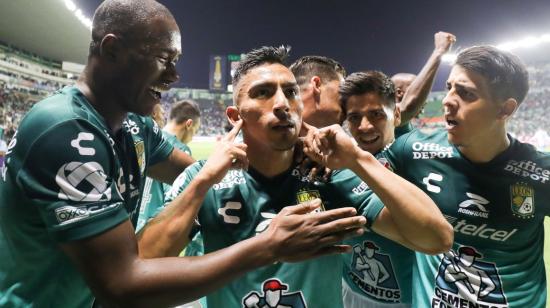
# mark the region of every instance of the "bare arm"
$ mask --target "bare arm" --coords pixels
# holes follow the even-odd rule
[[[247,169],[248,161],[246,154],[246,145],[241,143],[233,143],[242,125],[241,119],[228,134],[216,144],[215,150],[201,170],[182,192],[169,204],[165,207],[159,215],[148,222],[138,235],[140,256],[146,258],[177,256],[189,241],[189,234],[193,226],[193,223],[208,190],[211,186],[221,181],[229,169],[233,167]]]
[[[190,301],[211,292],[248,271],[278,261],[293,262],[328,254],[346,252],[350,250],[350,246],[336,245],[346,237],[360,234],[365,221],[363,217],[355,217],[356,212],[351,207],[318,213],[310,213],[321,204],[318,199],[315,202],[284,208],[273,220],[267,230],[259,235],[213,253],[198,257],[141,259],[138,254],[138,247],[131,222],[127,221],[104,233],[84,240],[61,244],[61,248],[70,258],[82,274],[98,300],[105,306],[138,307],[154,307],[173,306]]]
[[[447,52],[456,40],[455,36],[449,33],[443,32],[437,32],[434,36],[435,47],[431,55],[417,76],[406,91],[402,100],[400,103],[401,119],[401,125],[405,125],[420,112],[425,103],[430,92],[438,69],[440,65],[442,56]]]
[[[192,164],[195,160],[190,156],[184,152],[176,148],[175,147],[166,160],[156,164],[148,167],[147,175],[152,178],[167,184],[172,184],[179,174],[188,166]]]
[[[453,229],[443,216],[435,204],[421,189],[390,171],[380,164],[372,154],[361,150],[344,131],[340,126],[334,125],[319,130],[314,139],[307,142],[304,151],[307,155],[333,169],[349,168],[366,183],[381,200],[385,206],[372,227],[374,231],[415,250],[430,254],[436,254],[450,249],[453,241]]]

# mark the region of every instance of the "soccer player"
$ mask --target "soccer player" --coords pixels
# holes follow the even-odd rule
[[[162,134],[164,138],[168,143],[191,156],[191,150],[187,145],[192,139],[200,127],[200,109],[196,102],[189,100],[183,100],[172,105],[167,123],[162,130]],[[164,201],[164,193],[170,189],[171,185],[160,182],[147,177],[145,181],[136,231],[139,232],[151,216],[152,217],[159,213],[154,213],[156,208],[155,205],[162,205]]]
[[[162,94],[178,77],[174,66],[181,53],[180,31],[171,13],[159,3],[149,0],[107,0],[100,5],[94,16],[88,63],[76,85],[65,88],[35,105],[23,120],[7,151],[7,166],[2,175],[0,189],[0,249],[3,257],[0,263],[0,305],[14,307],[90,307],[93,301],[92,292],[100,302],[108,306],[151,307],[170,306],[189,301],[210,292],[249,270],[279,261],[296,260],[347,250],[345,246],[333,245],[352,233],[364,222],[354,216],[354,209],[340,209],[320,214],[307,214],[316,207],[310,203],[286,208],[272,220],[267,232],[206,256],[190,258],[141,259],[134,231],[141,184],[146,175],[170,183],[185,165],[193,160],[163,140],[159,129],[148,116],[159,102]],[[198,190],[219,171],[221,162],[234,161],[227,159],[209,165],[188,187]],[[183,202],[191,202],[196,196],[192,192],[179,198]],[[228,149],[237,150],[237,146],[232,144]]]
[[[448,93],[443,100],[446,128],[428,136],[416,130],[398,139],[383,155],[394,170],[420,187],[433,199],[454,228],[455,240],[452,249],[444,254],[433,256],[417,253],[413,276],[413,307],[544,307],[546,302],[546,283],[543,258],[543,219],[549,212],[546,204],[549,199],[550,156],[537,151],[533,146],[519,142],[506,132],[506,124],[528,93],[528,74],[526,68],[516,56],[489,46],[476,46],[464,50],[459,54],[447,80]]]
[[[415,252],[374,232],[368,232],[361,236],[347,241],[353,248],[352,253],[344,255],[343,286],[343,296],[344,306],[348,308],[363,307],[410,307],[412,300],[411,292],[412,270]],[[376,71],[368,71],[350,74],[340,88],[340,98],[342,106],[351,134],[361,149],[376,155],[394,141],[394,132],[400,123],[401,117],[400,110],[396,103],[394,83],[384,73]],[[379,264],[376,271],[367,264],[375,263]],[[385,279],[380,279],[383,273]]]
[[[401,122],[400,126],[396,128],[396,135],[399,136],[412,130],[412,124],[409,122],[420,113],[430,92],[434,80],[444,54],[449,51],[453,43],[456,42],[456,37],[450,33],[440,31],[434,34],[434,49],[418,75],[407,73],[398,73],[392,76],[391,79],[395,86],[395,95],[401,114]]]
[[[334,174],[329,183],[315,185],[300,174],[293,158],[295,145],[300,131],[302,106],[296,81],[292,73],[283,63],[288,51],[283,47],[265,47],[249,52],[239,65],[234,78],[234,105],[227,108],[227,116],[234,125],[242,122],[244,140],[250,169],[230,172],[209,189],[202,204],[195,205],[204,239],[205,252],[216,251],[234,243],[261,235],[284,205],[318,198],[322,199],[322,209],[329,209],[349,205],[355,205],[374,230],[402,243],[425,252],[434,253],[440,252],[448,247],[451,230],[431,201],[416,187],[398,177],[378,163],[370,153],[360,150],[341,129],[334,135],[333,154],[324,161],[332,169],[351,168]],[[313,307],[342,307],[341,281],[333,278],[341,276],[342,260],[341,256],[329,256],[321,259],[294,264],[281,262],[267,266],[250,273],[219,290],[207,296],[208,305],[214,307],[232,307],[253,305],[268,300],[261,297],[270,294],[265,284],[275,281],[285,287],[280,299],[284,304]],[[189,181],[209,163],[197,162],[179,176],[168,195],[168,202],[188,185]],[[163,240],[163,235],[159,231],[149,244],[154,245]],[[167,219],[160,214],[145,231],[153,229],[156,219]],[[384,202],[385,208],[369,188],[370,185]],[[177,210],[170,204],[167,209]]]
[[[341,124],[343,120],[343,113],[339,101],[338,90],[346,75],[346,71],[342,65],[336,61],[330,58],[321,56],[304,56],[295,61],[290,67],[300,88],[300,95],[303,102],[303,121],[318,128],[336,124]]]

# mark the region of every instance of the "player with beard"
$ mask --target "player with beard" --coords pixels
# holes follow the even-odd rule
[[[445,250],[452,239],[450,226],[438,212],[431,200],[416,187],[400,178],[382,166],[370,153],[362,151],[342,130],[333,136],[332,154],[322,162],[334,169],[350,168],[335,173],[327,184],[314,184],[300,174],[294,160],[294,151],[301,125],[302,103],[298,94],[298,86],[292,73],[283,63],[288,51],[283,47],[263,47],[247,54],[241,62],[234,77],[234,106],[228,107],[227,116],[232,123],[242,125],[243,137],[249,163],[248,171],[231,171],[207,191],[203,203],[195,206],[204,239],[205,251],[212,252],[237,242],[261,235],[284,205],[320,198],[322,211],[345,206],[355,206],[367,219],[369,227],[385,236],[427,253],[437,253]],[[341,281],[333,278],[341,276],[342,260],[341,256],[330,256],[297,264],[281,262],[253,271],[223,288],[207,296],[208,305],[214,307],[228,306],[233,307],[248,305],[259,293],[265,283],[274,279],[288,287],[281,296],[281,305],[306,305],[310,307],[342,307]],[[189,185],[190,180],[206,165],[198,161],[179,176],[168,195],[168,202]],[[151,236],[150,246],[160,241],[175,244],[159,232]],[[372,188],[383,201],[384,206],[380,200],[368,187]],[[166,219],[160,215],[152,221]]]

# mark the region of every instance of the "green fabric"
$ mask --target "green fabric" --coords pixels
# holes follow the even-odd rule
[[[138,220],[136,230],[136,232],[139,232],[147,222],[150,219],[156,216],[164,207],[164,194],[170,189],[171,185],[166,184],[147,177],[144,185]],[[188,146],[177,139],[176,136],[162,130],[162,135],[166,142],[179,149],[191,156],[191,151]]]
[[[355,206],[371,223],[375,220],[383,206],[377,197],[369,190],[361,189],[366,185],[349,170],[337,171],[328,184],[315,185],[300,175],[297,167],[269,180],[251,168],[248,172],[231,169],[220,183],[216,184],[208,191],[199,213],[199,221],[204,242],[205,253],[212,252],[249,238],[267,229],[272,218],[285,206],[292,205],[318,197],[322,198],[324,210],[345,206]],[[275,279],[288,287],[283,292],[281,303],[295,307],[342,307],[341,278],[342,256],[327,256],[310,261],[298,263],[278,263],[255,270],[234,281],[217,291],[207,296],[208,307],[243,307],[245,302],[255,296],[260,299],[259,307],[265,302],[263,285],[271,279]],[[190,166],[180,175],[167,195],[168,202],[174,199],[186,186],[204,165],[204,160]]]
[[[416,262],[413,271],[413,307],[544,307],[546,302],[546,283],[543,256],[543,221],[549,210],[548,205],[550,198],[550,155],[536,151],[531,145],[522,143],[510,137],[511,146],[488,163],[474,164],[462,156],[458,149],[449,143],[446,131],[440,131],[428,136],[416,130],[399,138],[381,157],[384,163],[389,163],[395,172],[422,188],[436,203],[454,229],[455,239],[452,249],[447,253],[434,256],[416,253]]]
[[[397,303],[402,304],[412,304],[412,266],[415,260],[415,255],[413,251],[391,240],[372,232],[366,232],[363,236],[352,238],[345,242],[353,247],[352,253],[343,255],[344,261],[343,278],[352,291],[373,301],[385,304]],[[395,127],[395,136],[398,137],[413,130],[412,124],[408,123],[400,127]],[[352,303],[346,303],[346,308],[352,308]]]
[[[162,139],[158,128],[151,119],[129,114],[118,137],[111,136],[103,118],[97,113],[78,89],[74,87],[67,87],[35,105],[23,120],[9,148],[5,171],[0,182],[0,307],[90,307],[92,300],[92,295],[81,276],[59,247],[58,243],[78,240],[97,235],[114,227],[129,218],[135,223],[138,215],[133,215],[139,201],[139,190],[144,179],[146,166],[165,159],[173,148]]]

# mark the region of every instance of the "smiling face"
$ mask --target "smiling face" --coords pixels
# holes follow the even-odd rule
[[[181,38],[179,29],[174,19],[165,16],[152,19],[144,28],[148,35],[142,38],[126,41],[122,38],[123,49],[118,73],[114,81],[117,100],[124,110],[142,115],[150,115],[155,105],[160,103],[161,93],[168,90],[171,84],[177,81],[179,77],[176,71],[175,65],[181,54]]]
[[[292,149],[297,140],[301,125],[301,120],[303,106],[299,94],[299,89],[294,76],[288,68],[283,65],[267,63],[251,69],[241,78],[236,87],[237,95],[236,104],[243,122],[243,136],[245,143],[263,146],[275,151],[284,151]]]
[[[465,69],[461,66],[455,65],[452,69],[447,82],[448,93],[443,100],[444,114],[449,142],[461,148],[478,147],[483,147],[494,140],[504,125],[504,120],[499,119],[500,104],[492,99],[486,79],[479,74]]]
[[[357,142],[360,148],[371,153],[375,154],[382,150],[383,148],[394,140],[394,129],[399,124],[400,116],[399,110],[395,107],[392,109],[384,104],[382,98],[376,93],[371,92],[359,95],[353,95],[348,98],[346,106],[346,118],[349,124],[349,128],[352,135]]]

